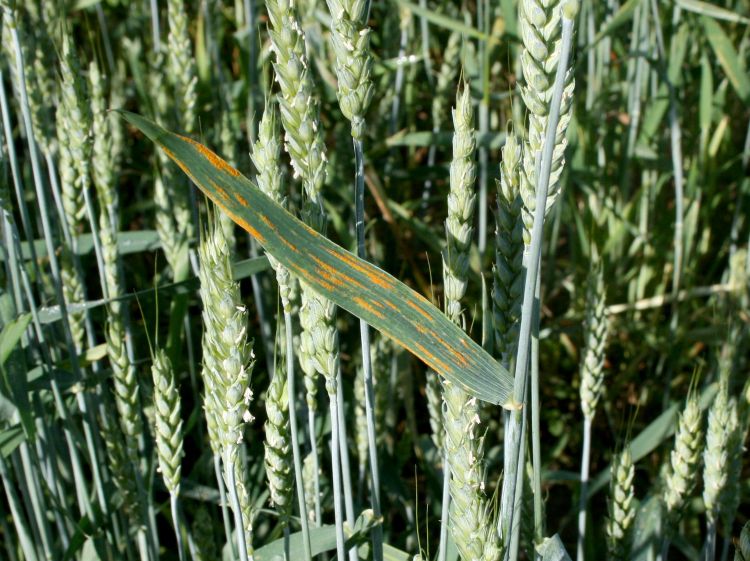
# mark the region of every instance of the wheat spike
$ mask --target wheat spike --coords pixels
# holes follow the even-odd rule
[[[196,90],[197,84],[197,76],[196,65],[192,55],[191,41],[188,32],[188,19],[183,0],[167,0],[167,15],[169,28],[168,43],[168,76],[172,82],[172,86],[176,95],[181,127],[188,134],[195,131],[197,96]]]
[[[604,363],[608,332],[608,321],[606,309],[606,292],[605,288],[603,264],[595,248],[592,251],[592,268],[587,282],[584,329],[584,345],[582,353],[580,398],[584,416],[590,419],[594,417],[597,405],[602,393],[604,374]]]
[[[720,508],[720,498],[727,484],[729,458],[728,453],[728,447],[731,433],[728,429],[731,422],[731,406],[726,382],[722,381],[718,392],[709,410],[706,437],[706,442],[703,454],[704,467],[703,476],[704,485],[703,498],[706,509],[706,515],[709,521],[714,522],[718,519]]]
[[[526,245],[530,244],[530,236],[536,204],[536,173],[535,169],[537,156],[543,149],[555,76],[561,52],[561,20],[563,3],[558,0],[524,0],[519,3],[519,28],[524,47],[521,54],[521,63],[524,79],[522,95],[529,114],[528,137],[523,150],[523,163],[521,174],[520,192],[523,199],[522,215],[524,223],[524,241]],[[564,166],[564,154],[567,143],[565,135],[570,121],[574,83],[572,65],[567,70],[555,140],[546,206],[547,213],[559,196],[560,190],[559,180]]]
[[[497,549],[497,537],[486,515],[486,498],[484,494],[484,475],[481,465],[483,454],[483,440],[478,431],[479,418],[477,401],[456,385],[443,380],[444,422],[444,445],[450,468],[450,492],[451,498],[450,529],[462,560],[487,559],[488,548]],[[458,90],[453,117],[455,131],[453,142],[453,158],[450,168],[450,191],[448,197],[448,215],[446,221],[447,246],[443,252],[443,273],[445,297],[445,313],[454,323],[461,325],[462,305],[467,286],[469,249],[473,231],[472,224],[476,198],[475,189],[475,133],[473,127],[473,112],[468,84]]]
[[[265,463],[271,502],[276,507],[282,524],[286,524],[291,513],[293,496],[293,481],[291,439],[289,423],[289,405],[287,391],[285,361],[279,356],[267,391],[265,400],[267,419],[265,426]]]
[[[340,107],[345,117],[351,121],[351,134],[354,139],[359,140],[363,139],[365,128],[365,114],[374,94],[374,87],[371,77],[373,60],[369,45],[370,39],[370,30],[366,24],[369,2],[362,0],[326,0],[332,20],[332,42],[335,55],[335,69],[338,81],[337,93]]]
[[[750,561],[750,522],[747,522],[742,528],[737,546],[735,552],[734,561]]]
[[[664,501],[667,508],[668,515],[674,519],[678,516],[685,503],[686,499],[693,490],[696,481],[703,448],[702,420],[702,414],[696,395],[691,394],[679,419],[675,439],[675,444],[670,456],[670,470],[666,479],[664,495]]]
[[[523,292],[524,277],[522,264],[523,250],[521,208],[523,203],[519,193],[520,183],[521,142],[515,134],[509,133],[502,151],[502,162],[500,168],[500,179],[497,183],[498,189],[496,220],[496,245],[495,262],[493,268],[493,287],[492,291],[495,346],[506,369],[510,364],[511,357],[515,357]]]
[[[171,362],[163,349],[157,349],[153,361],[151,370],[154,383],[155,435],[159,468],[167,489],[171,495],[179,495],[181,478],[181,463],[183,455],[183,423],[181,417],[181,401]]]
[[[607,522],[607,542],[610,561],[618,561],[628,559],[633,524],[635,517],[634,490],[633,486],[634,468],[630,449],[628,445],[623,451],[612,460],[612,471],[610,487],[609,508],[609,516]]]

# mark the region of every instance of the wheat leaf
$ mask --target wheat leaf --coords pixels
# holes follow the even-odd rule
[[[396,341],[449,381],[459,385],[476,398],[496,404],[509,404],[512,388],[512,380],[508,372],[462,330],[446,318],[442,312],[423,297],[387,273],[336,245],[301,222],[265,195],[251,182],[206,147],[191,139],[171,133],[139,115],[122,112],[124,117],[161,147],[205,194],[238,224],[246,230],[273,256],[316,291]]]

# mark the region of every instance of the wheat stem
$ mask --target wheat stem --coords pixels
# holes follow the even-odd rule
[[[302,477],[302,464],[298,439],[296,435],[298,434],[296,411],[294,405],[296,399],[295,384],[293,339],[292,320],[290,312],[285,311],[284,316],[286,347],[287,373],[287,390],[289,405],[289,413],[292,441],[292,451],[296,484],[301,527],[302,526],[304,558],[308,561],[312,559],[311,547],[305,500],[304,483]],[[341,520],[339,515],[336,520]],[[342,556],[338,561],[343,561]],[[337,462],[334,461],[334,468]]]
[[[510,428],[510,473],[507,473],[503,483],[502,507],[498,530],[502,542],[506,543],[514,514],[512,506],[515,502],[516,487],[515,474],[519,467],[521,411],[525,396],[527,363],[533,311],[533,304],[537,275],[527,274],[525,278],[524,294],[519,335],[519,343],[515,366],[515,378]],[[546,208],[548,187],[550,183],[554,153],[556,149],[555,141],[560,114],[571,46],[574,20],[578,4],[573,0],[565,0],[561,8],[562,14],[562,37],[560,41],[560,52],[545,132],[546,136],[541,153],[537,151],[534,159],[540,163],[533,166],[540,171],[534,175],[537,179],[535,208],[542,209]],[[540,262],[544,212],[534,212],[526,271],[538,270]]]
[[[61,272],[52,236],[46,195],[37,146],[34,136],[27,92],[23,57],[14,11],[4,5],[3,10],[9,26],[15,59],[15,69],[19,84],[21,113],[26,134],[34,184],[41,217],[44,242],[49,260],[56,297],[60,306],[65,343],[70,357],[72,369],[75,374],[80,375],[81,371],[61,284]],[[76,491],[82,513],[91,517],[93,511],[89,499],[77,449],[68,427],[64,425],[67,445],[73,466],[76,483]],[[61,392],[54,377],[51,377],[51,386],[56,405],[64,421],[68,418]],[[3,97],[2,104],[7,107],[4,88],[0,88]]]

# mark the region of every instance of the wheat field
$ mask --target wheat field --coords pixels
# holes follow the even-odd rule
[[[357,561],[562,561],[629,560],[750,561],[750,490],[745,449],[750,428],[749,326],[750,316],[750,3],[740,0],[1,0],[0,93],[0,559],[11,561]]]

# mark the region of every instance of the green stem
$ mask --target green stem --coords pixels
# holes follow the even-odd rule
[[[591,427],[592,423],[591,416],[584,416],[583,441],[583,445],[580,480],[581,482],[578,515],[578,526],[577,561],[584,561],[585,557],[584,551],[585,547],[586,519],[589,472],[590,468]]]
[[[175,493],[170,493],[170,505],[173,523],[177,544],[179,561],[185,561],[185,556],[184,545],[182,535],[182,530],[180,521],[179,510],[178,495]]]
[[[537,277],[535,293],[535,300],[531,346],[531,397],[531,430],[533,478],[532,482],[534,519],[534,541],[537,545],[542,542],[544,535],[541,487],[541,476],[542,472],[541,451],[540,407],[539,394],[539,340],[540,318],[540,305],[541,266],[537,270]]]
[[[448,541],[449,537],[450,505],[450,470],[448,454],[443,451],[443,480],[442,501],[441,514],[440,537],[438,553],[438,561],[446,561],[447,557]]]
[[[353,529],[355,521],[353,499],[352,483],[350,466],[345,411],[345,405],[343,383],[339,364],[339,369],[337,379],[337,411],[339,426],[339,434],[340,456],[342,472],[342,485],[343,489],[345,513],[347,524]],[[350,561],[357,561],[358,558],[357,547],[352,547],[349,551],[349,557]]]
[[[43,495],[39,486],[39,475],[33,465],[28,443],[24,442],[19,446],[19,450],[26,486],[29,491],[29,496],[32,509],[36,524],[38,526],[43,550],[46,558],[53,559],[51,546],[52,542],[52,536],[47,515],[48,509]]]
[[[528,420],[527,415],[522,414],[520,437],[520,453],[518,461],[518,468],[515,474],[515,478],[516,492],[513,507],[513,513],[520,513],[522,509],[523,493],[524,491],[523,484],[525,459],[526,455],[526,436],[528,428]],[[520,547],[520,532],[522,521],[520,516],[514,516],[512,521],[510,545],[507,551],[507,558],[511,561],[517,561]]]
[[[313,469],[313,486],[315,494],[314,500],[315,518],[315,526],[322,526],[322,512],[320,496],[319,455],[316,428],[316,410],[308,409],[308,428],[310,443],[310,452],[312,457]]]
[[[161,49],[160,37],[160,30],[159,15],[158,0],[150,0],[150,12],[151,18],[152,36],[154,51],[157,52]]]
[[[573,27],[573,20],[563,16],[562,27],[561,52],[556,73],[545,140],[542,153],[536,155],[537,166],[536,205],[527,262],[523,301],[514,379],[514,400],[517,407],[522,408],[525,398],[529,349],[537,275],[527,273],[538,269],[540,262],[544,217],[557,126],[559,121],[562,96],[571,47]],[[516,473],[519,468],[521,420],[522,416],[521,409],[515,409],[511,414],[508,426],[511,437],[511,447],[505,451],[510,452],[509,473],[506,473],[503,486],[502,507],[498,531],[501,539],[506,546],[513,519],[516,490]]]
[[[306,508],[304,485],[302,477],[302,464],[300,452],[295,402],[296,396],[294,366],[293,334],[291,312],[284,311],[286,347],[287,387],[289,406],[290,428],[292,443],[292,450],[298,501],[304,553],[304,560],[310,561],[312,557],[308,522]]]
[[[374,406],[374,389],[371,360],[369,326],[364,320],[360,320],[360,332],[363,362],[363,371],[365,386],[365,404],[371,483],[371,504],[374,516],[379,519],[381,515],[380,502],[380,481],[378,463]],[[357,241],[357,253],[360,258],[366,259],[364,223],[364,159],[362,141],[354,138],[355,168],[356,172],[355,183],[355,225]],[[373,561],[383,561],[383,544],[382,525],[376,524],[372,532],[373,544]]]
[[[32,540],[29,534],[29,530],[24,522],[25,517],[18,497],[15,491],[16,487],[10,480],[4,457],[0,453],[0,480],[2,480],[8,504],[11,512],[12,518],[18,537],[20,545],[26,561],[38,561],[37,554]]]
[[[331,441],[332,470],[335,528],[337,557],[337,561],[345,561],[345,541],[343,525],[341,479],[340,458],[339,429],[339,421],[337,409],[338,396],[336,391],[329,392],[329,406],[332,432]]]
[[[222,516],[224,526],[226,543],[229,544],[230,553],[232,561],[237,561],[237,554],[232,537],[232,533],[226,493],[226,488],[222,474],[221,463],[221,457],[217,453],[213,458],[215,474],[219,491]]]
[[[707,532],[702,557],[704,561],[714,561],[715,559],[716,540],[717,532],[717,525],[715,520],[708,519],[707,524]]]
[[[240,561],[249,561],[244,529],[243,516],[238,493],[234,463],[231,457],[231,449],[227,447],[224,453],[225,456],[223,460],[229,494],[235,519],[235,530]]]
[[[20,96],[20,104],[32,167],[32,172],[42,224],[43,236],[52,274],[55,293],[60,308],[66,347],[74,374],[81,376],[78,357],[73,340],[65,300],[63,295],[59,265],[52,235],[46,196],[37,146],[34,137],[29,101],[27,91],[23,57],[18,30],[14,22],[10,28],[12,44],[13,44]],[[77,495],[83,513],[91,517],[93,512],[81,467],[77,449],[69,431],[65,432],[74,472]],[[59,388],[54,376],[49,379],[54,399],[63,420],[68,420],[67,410]],[[0,89],[5,102],[4,88]]]
[[[426,76],[428,84],[431,86],[433,85],[433,71],[429,48],[429,24],[427,18],[423,16],[420,16],[421,47]],[[424,12],[428,11],[427,0],[419,0],[419,6]]]

